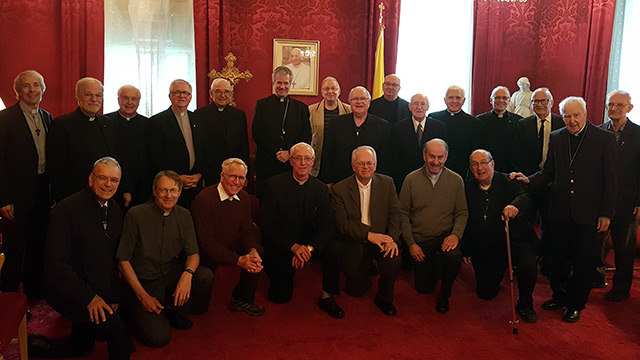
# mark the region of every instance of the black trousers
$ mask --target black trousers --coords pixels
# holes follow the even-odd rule
[[[71,334],[67,336],[48,340],[49,348],[47,353],[42,355],[47,358],[63,358],[80,357],[92,350],[96,339],[106,340],[108,348],[109,360],[123,360],[130,359],[130,354],[136,351],[130,334],[118,312],[114,312],[112,315],[106,314],[107,321],[99,324],[73,322],[72,327]]]
[[[550,232],[550,227],[549,210],[550,202],[549,195],[550,191],[548,186],[542,186],[530,193],[532,199],[533,205],[530,211],[530,222],[533,223],[533,218],[537,212],[539,214],[541,235],[540,249],[536,249],[537,253],[540,257],[540,268],[542,273],[546,276],[550,276],[552,260],[552,240]]]
[[[165,307],[160,314],[150,313],[145,310],[131,289],[127,288],[123,303],[123,316],[130,327],[134,336],[142,343],[151,347],[163,347],[170,341],[170,323],[166,315],[166,311],[174,311],[180,316],[185,317],[189,314],[204,314],[208,309],[213,282],[213,272],[207,267],[199,266],[192,278],[190,298],[183,306],[174,307],[172,295],[184,270],[184,263],[176,262],[167,276],[155,280],[147,281],[140,281],[142,285],[149,295],[156,298]]]
[[[442,279],[439,297],[449,298],[451,296],[452,286],[460,269],[462,260],[460,246],[448,252],[443,252],[441,248],[443,241],[446,236],[443,235],[433,239],[419,242],[416,244],[420,246],[424,254],[424,260],[420,262],[413,260],[415,283],[416,290],[420,293],[430,293],[434,290],[438,279]]]
[[[347,279],[345,289],[350,296],[359,297],[363,296],[368,290],[371,284],[370,277],[370,269],[373,259],[377,264],[379,273],[378,288],[377,294],[384,302],[392,303],[394,299],[394,291],[395,283],[401,270],[402,262],[401,254],[392,258],[388,257],[383,257],[384,254],[380,252],[380,248],[372,243],[365,243],[360,263],[354,273],[350,274],[346,274]]]
[[[295,269],[292,265],[293,252],[289,251],[284,252],[280,249],[274,246],[265,245],[266,258],[264,263],[267,274],[270,279],[270,286],[268,291],[269,299],[276,303],[286,303],[291,299],[293,291]],[[322,289],[330,294],[339,295],[340,266],[342,257],[342,252],[340,244],[335,240],[328,241],[320,252],[314,252],[313,256],[321,260],[321,264],[323,277],[322,282]]]
[[[632,282],[635,252],[636,246],[638,224],[635,219],[635,215],[626,215],[624,216],[614,216],[610,225],[610,231],[612,240],[613,248],[615,252],[615,263],[616,269],[613,280],[613,286],[612,290],[617,293],[624,294],[629,294]]]
[[[589,225],[578,224],[571,220],[552,220],[551,227],[553,243],[552,254],[552,269],[550,285],[553,291],[553,298],[561,304],[576,310],[584,309],[591,290],[596,272],[595,268],[600,260],[601,246],[605,233],[598,233],[595,224]]]
[[[251,304],[254,303],[255,298],[255,294],[260,276],[261,273],[254,274],[242,269],[241,270],[240,277],[238,282],[234,288],[232,294],[233,299]],[[207,264],[215,275],[216,270],[221,264],[211,260],[210,265],[207,261]],[[264,251],[261,247],[256,249],[262,259],[265,259]]]
[[[40,175],[38,181],[38,190],[34,207],[26,213],[16,213],[13,221],[4,218],[6,229],[3,235],[2,251],[7,256],[1,273],[0,286],[0,291],[7,292],[17,292],[22,281],[25,295],[38,298],[42,297],[42,289],[46,224],[50,209],[49,200],[48,182],[45,175]]]
[[[490,254],[475,254],[471,256],[472,262],[477,283],[477,294],[481,299],[488,300],[492,299],[498,295],[501,283],[505,275],[505,271],[508,267],[508,260],[506,249],[499,249]],[[533,250],[527,247],[517,247],[512,244],[512,262],[517,283],[519,295],[518,304],[522,306],[531,306],[533,302],[532,294],[535,286],[537,275],[537,259]]]

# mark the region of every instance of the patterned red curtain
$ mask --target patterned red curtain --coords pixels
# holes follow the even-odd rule
[[[256,100],[270,93],[270,75],[272,68],[273,38],[320,40],[320,80],[329,75],[337,77],[343,90],[343,100],[350,88],[356,85],[371,87],[373,78],[374,56],[378,33],[378,4],[384,2],[385,44],[385,63],[386,73],[395,72],[400,8],[400,0],[355,0],[351,1],[301,0],[194,0],[197,87],[198,91],[198,107],[209,103],[208,90],[209,82],[206,75],[212,68],[219,70],[227,64],[224,58],[230,50],[239,58],[236,66],[241,70],[250,69],[255,78],[247,85],[242,84],[236,88],[236,99],[239,108],[245,110],[249,119]],[[307,96],[298,98],[306,103],[318,102],[320,98]]]
[[[526,76],[530,79],[533,88],[548,87],[554,96],[555,102],[554,112],[558,111],[557,104],[566,97],[571,95],[585,97],[590,120],[598,125],[603,119],[609,56],[616,0],[530,0],[526,2],[510,2],[475,0],[473,67],[472,112],[475,114],[490,110],[489,99],[491,90],[498,85],[505,85],[513,91],[517,90],[516,82],[519,77]]]
[[[0,34],[0,47],[7,56],[0,56],[0,95],[7,105],[11,105],[16,101],[12,88],[14,78],[19,72],[30,69],[38,71],[44,76],[47,88],[41,105],[55,116],[72,111],[77,105],[75,98],[75,82],[85,76],[91,76],[103,80],[104,68],[104,0],[2,0],[0,4],[0,23],[2,27]]]

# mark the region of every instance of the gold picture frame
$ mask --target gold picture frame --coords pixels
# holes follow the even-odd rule
[[[289,93],[292,95],[307,95],[314,96],[318,95],[319,57],[319,41],[305,40],[279,39],[274,39],[273,62],[273,68],[284,65],[290,68],[294,75],[291,82],[291,88]]]

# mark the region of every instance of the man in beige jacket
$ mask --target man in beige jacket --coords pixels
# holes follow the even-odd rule
[[[313,176],[317,177],[319,173],[320,169],[323,145],[324,135],[332,119],[340,115],[351,113],[351,108],[349,104],[342,103],[339,99],[340,91],[340,86],[338,82],[334,77],[328,76],[322,82],[321,87],[321,91],[323,98],[321,102],[309,105],[310,119],[310,123],[312,131],[312,140],[311,144],[315,151],[315,162],[310,173]]]

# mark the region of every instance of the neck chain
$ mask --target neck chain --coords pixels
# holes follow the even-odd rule
[[[484,194],[484,198],[483,215],[483,220],[486,221],[487,219],[487,214],[489,209],[490,201],[489,188],[484,189],[483,187],[480,187]]]
[[[34,113],[33,111],[27,117],[28,120],[31,120],[35,127],[36,136],[40,136],[41,131],[40,126],[37,115],[37,110],[36,109]]]
[[[588,127],[585,123],[585,126],[583,130],[584,131],[578,144],[576,150],[572,155],[571,150],[571,140],[569,137],[568,145],[568,149],[570,162],[569,167],[572,168],[572,166],[577,155],[579,151],[583,141],[586,135],[586,132]],[[568,136],[575,136],[570,133],[569,132]]]

